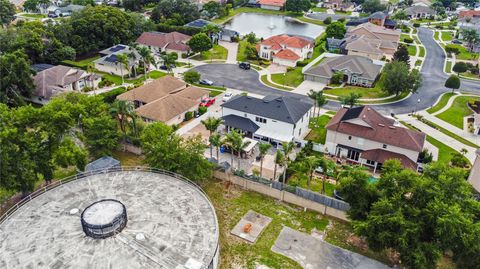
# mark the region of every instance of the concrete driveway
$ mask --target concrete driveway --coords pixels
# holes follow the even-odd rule
[[[272,247],[272,251],[288,257],[296,261],[305,269],[388,269],[389,267],[377,261],[356,253],[337,247],[304,233],[292,229],[287,227],[284,227],[281,232],[275,243]]]

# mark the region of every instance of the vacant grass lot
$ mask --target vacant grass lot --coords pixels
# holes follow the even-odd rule
[[[226,60],[228,55],[228,50],[225,48],[219,45],[214,45],[212,49],[208,51],[203,52],[192,57],[192,59],[200,61],[217,60]]]
[[[101,72],[95,72],[101,74],[103,78],[110,81],[116,85],[121,85],[122,83],[122,77],[120,76],[115,75]],[[157,70],[155,70],[148,73],[147,72],[147,77],[152,79],[156,79],[164,76],[168,74]],[[135,79],[129,79],[126,75],[124,81],[126,82],[124,83],[129,83],[136,84],[145,81],[145,76],[143,75]]]
[[[468,101],[473,100],[477,101],[480,100],[480,97],[464,96],[458,96],[455,100],[450,108],[443,112],[435,116],[455,126],[460,129],[463,129],[464,117],[465,117],[473,113],[467,106]]]
[[[432,107],[428,109],[427,108],[427,112],[431,114],[436,112],[443,108],[448,102],[448,101],[451,97],[455,95],[454,93],[449,92],[444,94],[443,94],[439,101]]]
[[[302,83],[303,81],[302,67],[297,67],[293,70],[285,73],[285,74],[281,73],[277,74],[272,74],[271,77],[272,81],[281,85],[283,85],[291,87],[296,87]]]
[[[311,119],[309,127],[311,130],[307,136],[306,135],[305,139],[316,143],[325,144],[326,137],[326,133],[327,131],[325,127],[330,120],[332,116],[324,114],[319,117]]]

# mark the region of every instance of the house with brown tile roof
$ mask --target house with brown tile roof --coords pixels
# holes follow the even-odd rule
[[[259,7],[263,9],[276,10],[281,10],[284,6],[286,2],[286,0],[258,0],[257,4],[261,6]]]
[[[353,108],[341,108],[326,126],[327,134],[325,146],[329,153],[346,159],[352,162],[367,166],[373,168],[375,171],[381,168],[382,164],[387,160],[392,159],[398,159],[404,167],[417,170],[417,163],[420,152],[422,151],[425,143],[426,135],[417,131],[413,131],[398,125],[395,120],[384,116],[369,106],[362,106]]]
[[[185,113],[189,111],[196,111],[202,99],[208,96],[209,91],[193,86],[189,86],[184,82],[171,76],[165,76],[152,82],[126,92],[118,96],[116,99],[134,102],[136,109],[136,113],[147,122],[158,121],[168,124],[180,124],[185,118]]]
[[[174,52],[179,54],[186,53],[190,53],[190,47],[186,44],[192,37],[178,32],[165,33],[159,32],[143,32],[141,36],[137,38],[136,42],[138,45],[147,47],[152,50],[152,52],[155,56],[159,57],[160,53],[165,52],[170,53]]]
[[[264,40],[256,47],[260,58],[273,61],[276,64],[294,67],[298,61],[302,61],[309,58],[313,55],[314,44],[314,40],[306,37],[285,34],[273,36]]]

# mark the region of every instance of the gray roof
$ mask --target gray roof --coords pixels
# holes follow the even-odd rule
[[[223,120],[225,125],[228,126],[245,131],[252,132],[252,133],[256,132],[259,128],[259,126],[252,121],[250,119],[231,114],[232,115],[227,115],[222,117]]]
[[[408,8],[407,8],[404,10],[407,15],[414,15],[418,13],[424,13],[432,15],[434,15],[437,13],[432,8],[424,6],[412,6]]]
[[[306,101],[290,97],[273,95],[271,96],[267,96],[262,99],[256,98],[249,96],[238,96],[223,104],[222,107],[233,109],[239,111],[245,112],[267,118],[289,123],[295,124],[312,108],[312,104]]]
[[[387,16],[387,14],[381,11],[378,11],[374,13],[369,16],[368,18],[373,19],[385,19]]]
[[[362,56],[352,55],[344,55],[346,56],[333,57],[326,60],[321,63],[317,66],[311,68],[305,72],[305,74],[323,77],[327,78],[331,78],[334,73],[338,71],[348,70],[352,73],[357,74],[364,78],[368,79],[373,80],[377,77],[381,70],[382,66],[374,64],[372,60],[368,58]]]
[[[86,171],[90,171],[104,169],[108,169],[114,167],[120,166],[120,161],[117,160],[109,156],[104,156],[86,165],[85,170]]]

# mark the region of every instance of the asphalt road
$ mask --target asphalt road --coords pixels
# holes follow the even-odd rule
[[[417,93],[402,101],[391,104],[379,105],[374,106],[376,109],[385,114],[402,114],[411,112],[414,110],[421,110],[426,109],[433,105],[441,94],[451,90],[444,87],[445,80],[449,77],[443,71],[444,63],[446,56],[443,50],[433,39],[433,31],[425,28],[418,28],[418,36],[426,49],[426,58],[421,71],[423,82]],[[237,65],[227,64],[209,64],[200,66],[194,68],[205,78],[214,81],[214,85],[227,87],[249,92],[262,95],[269,95],[274,94],[288,96],[308,100],[306,96],[271,88],[263,84],[258,80],[259,76],[257,71],[252,69],[248,71],[240,69]],[[461,90],[480,94],[480,82],[470,80],[462,79]],[[340,106],[338,102],[331,101],[324,107],[328,109],[337,110]]]

